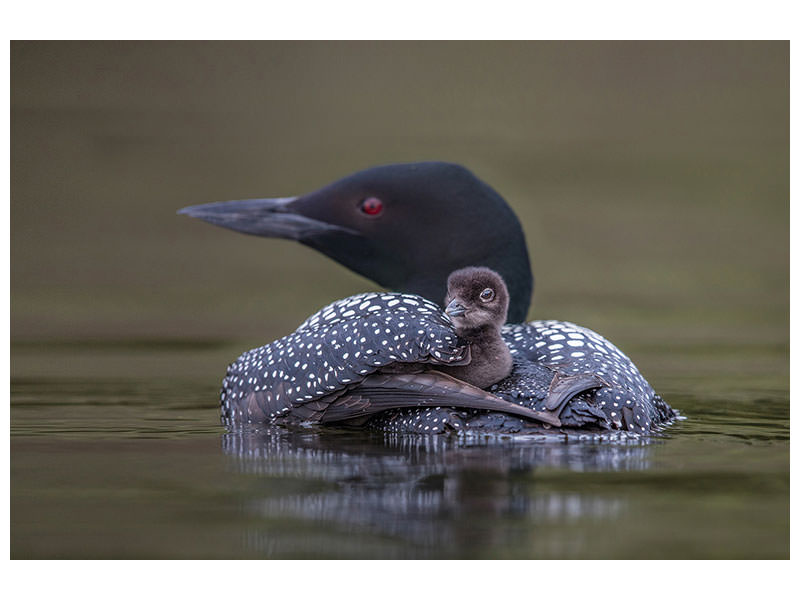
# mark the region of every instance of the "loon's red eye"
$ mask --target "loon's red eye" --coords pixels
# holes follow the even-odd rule
[[[373,197],[368,197],[362,201],[360,207],[362,211],[366,214],[371,216],[375,216],[381,213],[383,209],[383,202],[379,198]]]

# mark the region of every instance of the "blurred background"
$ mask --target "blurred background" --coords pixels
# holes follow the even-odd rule
[[[11,42],[11,269],[12,557],[547,557],[787,558],[788,554],[789,441],[789,42]],[[656,390],[690,419],[670,427],[668,443],[635,446],[533,446],[522,471],[512,447],[418,452],[418,439],[397,447],[328,431],[251,445],[224,433],[218,422],[218,388],[226,365],[243,351],[287,334],[321,305],[376,286],[300,244],[241,235],[175,214],[187,204],[303,194],[359,169],[385,163],[439,159],[464,164],[509,201],[526,232],[536,283],[530,317],[570,320],[602,333],[631,357]],[[245,467],[231,466],[227,454],[244,457]]]
[[[527,235],[537,285],[530,317],[571,319],[607,333],[615,341],[645,326],[653,338],[744,344],[788,340],[788,43],[536,42],[465,43],[281,42],[248,43],[13,42],[11,55],[12,193],[12,339],[142,337],[243,337],[289,330],[325,302],[375,286],[299,244],[238,235],[174,214],[181,206],[214,201],[305,193],[358,169],[382,163],[435,159],[462,163],[498,190],[517,211]]]

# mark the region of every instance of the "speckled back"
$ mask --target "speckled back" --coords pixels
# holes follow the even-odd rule
[[[467,357],[468,348],[458,337],[449,318],[437,305],[416,295],[396,293],[365,293],[334,302],[311,316],[291,334],[271,343],[244,353],[228,368],[221,395],[223,418],[241,421],[270,420],[290,411],[293,406],[336,394],[381,368],[396,363],[453,364]]]

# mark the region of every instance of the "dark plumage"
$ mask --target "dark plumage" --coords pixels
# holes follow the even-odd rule
[[[356,173],[303,196],[221,202],[187,207],[179,212],[245,234],[291,239],[318,250],[352,270],[392,290],[415,294],[438,301],[445,296],[447,276],[457,269],[474,265],[487,266],[503,276],[510,293],[509,319],[514,322],[524,321],[532,295],[533,281],[524,235],[518,219],[500,195],[462,166],[439,162],[427,162],[376,167]]]
[[[628,357],[606,339],[591,330],[567,322],[550,320],[522,323],[530,305],[533,283],[524,235],[517,218],[499,194],[463,167],[446,163],[430,162],[377,167],[358,172],[312,193],[300,197],[223,202],[189,207],[180,212],[244,233],[297,240],[316,249],[353,270],[389,288],[436,299],[444,297],[447,274],[470,265],[484,265],[499,273],[508,285],[509,297],[508,324],[500,331],[514,361],[510,375],[496,384],[495,395],[532,408],[554,403],[555,396],[541,393],[543,381],[549,391],[554,374],[564,382],[560,419],[564,427],[645,432],[677,415],[654,391]],[[439,412],[451,409],[404,409],[376,417],[372,423],[376,427],[398,431],[441,431]],[[460,427],[480,431],[509,431],[528,429],[532,424],[503,413],[487,413],[459,412]],[[570,395],[572,387],[592,390]]]
[[[293,334],[244,354],[229,367],[220,398],[223,416],[228,422],[363,422],[364,418],[387,410],[412,407],[443,406],[497,411],[559,426],[558,411],[545,406],[535,409],[493,395],[472,384],[499,382],[510,371],[510,355],[498,331],[506,312],[508,299],[502,279],[489,269],[466,269],[451,276],[451,307],[462,301],[453,320],[433,303],[418,296],[394,293],[358,295],[335,302],[309,317]],[[547,403],[556,373],[543,367],[537,375],[542,385],[543,402]],[[504,346],[508,360],[492,365],[491,353],[497,344]],[[485,302],[473,294],[473,286],[497,291],[497,296]],[[566,389],[554,387],[551,402],[559,409]],[[472,354],[478,357],[477,365],[472,363]],[[581,391],[569,390],[571,396]]]

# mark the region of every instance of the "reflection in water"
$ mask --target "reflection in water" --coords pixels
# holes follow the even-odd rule
[[[614,522],[626,510],[625,498],[594,495],[583,490],[551,489],[535,471],[631,471],[648,469],[651,438],[601,443],[567,443],[552,441],[491,438],[473,439],[439,436],[401,436],[394,434],[323,430],[290,431],[278,428],[234,431],[223,435],[223,448],[237,471],[269,478],[285,478],[303,483],[302,489],[275,493],[280,486],[270,485],[243,503],[243,512],[255,521],[291,521],[313,526],[315,538],[303,549],[295,535],[284,541],[295,546],[288,549],[274,531],[253,526],[246,535],[247,548],[270,556],[319,552],[327,543],[318,536],[331,529],[357,536],[388,536],[413,547],[415,556],[438,550],[463,555],[463,549],[503,545],[539,524],[567,524],[584,519]]]
[[[405,435],[391,433],[313,429],[297,430],[266,426],[239,429],[223,434],[222,439],[224,453],[236,457],[239,470],[248,472],[336,481],[352,478],[384,478],[394,476],[405,478],[408,473],[426,475],[443,470],[483,469],[498,472],[531,470],[537,467],[565,468],[574,471],[623,471],[648,469],[648,446],[659,439],[652,437],[620,438],[593,443],[564,443],[561,438],[532,438],[505,436],[483,436],[477,437]]]

